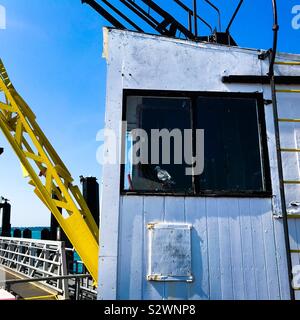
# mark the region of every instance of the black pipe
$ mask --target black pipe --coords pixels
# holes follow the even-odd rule
[[[228,83],[259,84],[270,84],[270,77],[267,75],[262,76],[260,75],[231,75],[227,76],[223,76],[222,78],[222,82],[224,83]],[[300,76],[275,76],[275,84],[280,85],[300,85]]]
[[[194,39],[194,35],[184,26],[176,20],[173,16],[163,9],[153,1],[151,0],[140,0],[147,5],[154,11],[164,18],[164,22],[160,23],[163,24],[167,22],[167,23],[171,24],[171,28],[169,32],[165,35],[173,36],[174,30],[171,29],[175,29],[175,31],[179,31],[189,39]],[[134,1],[130,0],[130,3]],[[159,30],[159,28],[156,29]],[[198,0],[193,0],[196,1]]]
[[[192,32],[192,18],[194,15],[194,11],[188,7],[183,3],[179,0],[174,0],[178,5],[186,11],[188,12],[189,18],[189,31]],[[197,18],[202,22],[210,29],[211,33],[213,33],[213,29],[211,25],[205,20],[202,17],[197,14]]]
[[[286,248],[287,263],[289,276],[290,294],[292,300],[295,300],[295,294],[292,285],[293,276],[292,271],[292,264],[290,248],[289,235],[288,221],[287,212],[285,192],[284,184],[283,179],[283,173],[282,160],[280,138],[279,129],[278,113],[276,91],[275,79],[274,75],[271,78],[271,86],[272,94],[273,110],[274,126],[276,145],[277,160],[279,181],[281,204],[283,220],[283,224],[285,240]]]
[[[188,16],[188,28],[191,33],[192,31],[192,15],[189,11]]]
[[[226,29],[226,33],[229,33],[230,28],[236,17],[243,3],[243,0],[240,0],[240,1],[230,21],[227,28]]]
[[[279,30],[278,19],[277,0],[272,0],[273,14],[274,23],[273,26],[273,49],[271,50],[270,63],[269,74],[271,86],[273,107],[274,131],[275,132],[276,148],[278,170],[281,205],[283,220],[283,224],[285,240],[288,271],[290,291],[291,300],[295,300],[295,293],[292,284],[293,279],[292,268],[292,263],[289,236],[289,232],[287,210],[285,192],[284,178],[283,173],[283,165],[281,149],[280,134],[277,98],[276,93],[276,82],[274,72],[274,65],[277,51],[278,33]]]
[[[147,23],[154,29],[156,29],[156,26],[160,23],[156,20],[144,10],[136,4],[136,3],[124,0],[120,0],[121,4],[122,3],[131,10],[139,17]]]
[[[46,277],[35,278],[29,279],[21,279],[0,281],[0,285],[5,284],[10,286],[14,284],[18,284],[31,283],[46,281],[53,280],[51,281],[58,280],[77,279],[92,279],[90,274],[80,274],[76,275],[58,276],[50,277],[52,276]]]
[[[194,0],[193,3],[194,19],[194,34],[197,39],[198,36],[198,32],[197,17],[197,0]]]
[[[221,18],[221,14],[219,8],[214,5],[211,1],[207,0],[205,0],[218,14],[219,32],[220,31],[221,33],[222,29]]]
[[[123,19],[127,22],[138,31],[140,32],[144,32],[141,28],[130,19],[128,17],[115,7],[106,0],[100,0],[105,4],[117,14]]]
[[[89,5],[97,12],[113,25],[114,27],[125,30],[127,28],[123,25],[116,19],[110,14],[100,5],[94,0],[82,0],[80,1],[84,4],[88,4]]]
[[[143,9],[140,5],[136,4],[134,0],[120,0],[121,2],[125,4],[126,3],[130,3],[133,7],[144,15],[154,23],[157,25],[158,24],[160,23],[155,19],[155,18],[151,16],[150,11],[150,7],[147,9],[149,9],[148,12]]]
[[[11,237],[11,222],[10,224],[11,216],[11,205],[5,199],[5,202],[0,204],[0,210],[2,207],[2,229],[1,236],[4,237]]]
[[[273,49],[272,49],[270,62],[269,75],[270,77],[274,76],[274,65],[277,51],[278,35],[279,28],[278,21],[278,17],[277,2],[276,0],[272,0],[273,12],[273,17],[274,21],[273,28]]]
[[[96,178],[94,177],[80,177],[80,181],[82,185],[82,193],[85,200],[87,204],[98,227],[99,227],[100,212],[99,203],[99,185]]]
[[[193,11],[183,3],[179,0],[175,0],[173,1],[177,4],[188,13],[188,28],[191,33],[192,31],[192,23]]]

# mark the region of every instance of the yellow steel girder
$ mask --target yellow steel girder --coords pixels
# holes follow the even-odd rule
[[[35,115],[14,88],[8,76],[5,67],[0,59],[0,128],[21,162],[24,171],[30,179],[29,184],[34,186],[36,194],[40,199],[52,213],[55,217],[77,252],[96,283],[98,275],[98,248],[99,230],[85,201],[78,187],[74,185],[72,177],[68,170],[58,155],[37,123]],[[1,91],[5,97],[1,102]],[[54,194],[58,200],[52,199]]]

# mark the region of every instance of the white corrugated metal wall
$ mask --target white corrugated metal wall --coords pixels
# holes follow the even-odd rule
[[[201,198],[133,196],[120,196],[120,164],[104,165],[101,210],[101,228],[99,268],[99,299],[289,299],[289,290],[283,227],[282,220],[273,218],[279,210],[276,158],[273,130],[272,105],[265,107],[270,163],[274,198],[257,199],[253,198]],[[268,61],[258,60],[258,51],[206,44],[202,44],[112,29],[105,29],[104,54],[107,60],[108,66],[106,117],[106,127],[118,133],[117,140],[121,151],[121,131],[120,122],[122,118],[123,89],[241,92],[263,92],[265,99],[271,99],[270,86],[233,84],[228,85],[221,83],[221,77],[228,74],[249,75],[267,74]],[[192,239],[192,260],[195,279],[193,283],[155,283],[146,281],[148,248],[147,231],[147,223],[156,221],[185,222],[193,224]],[[292,96],[279,99],[279,110],[298,107]],[[289,198],[294,200],[300,194],[298,191]],[[288,59],[297,59],[291,55],[281,57]],[[288,134],[288,138],[295,142],[295,138]]]

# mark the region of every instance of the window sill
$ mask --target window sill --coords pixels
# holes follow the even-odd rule
[[[268,191],[262,192],[247,192],[249,191],[243,192],[227,192],[219,191],[215,192],[211,191],[202,191],[201,193],[195,194],[180,192],[182,193],[176,192],[177,193],[164,192],[142,191],[121,191],[121,196],[149,196],[172,197],[196,197],[200,198],[203,197],[236,198],[271,198],[273,197],[272,192],[266,192]]]

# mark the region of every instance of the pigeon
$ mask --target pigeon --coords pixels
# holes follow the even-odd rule
[[[167,171],[162,169],[158,166],[156,166],[155,169],[154,169],[157,174],[157,176],[158,180],[159,180],[163,183],[171,184],[175,184],[173,180],[172,182],[172,178],[171,176]]]
[[[290,203],[287,209],[287,213],[290,214],[300,214],[300,202],[296,201],[294,201]]]

